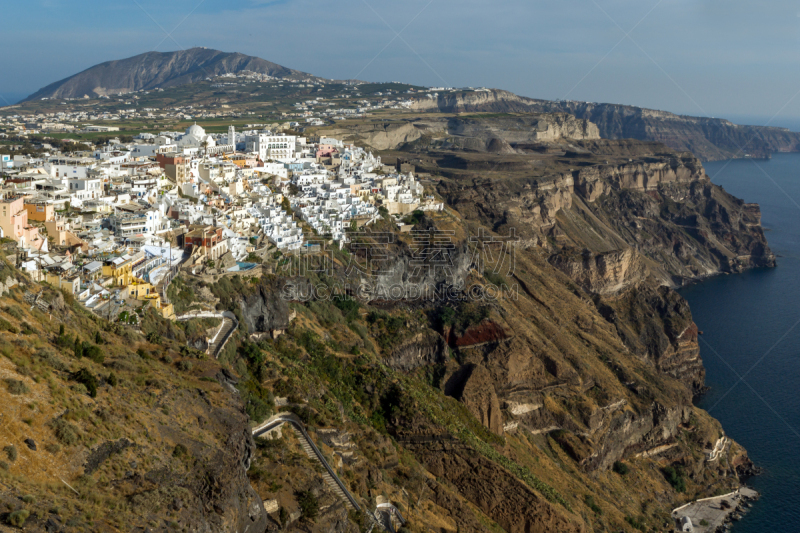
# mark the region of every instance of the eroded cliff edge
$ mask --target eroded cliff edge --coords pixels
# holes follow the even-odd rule
[[[430,498],[428,522],[439,520],[441,531],[486,531],[490,522],[510,531],[584,531],[629,530],[641,521],[656,529],[670,527],[668,511],[684,501],[736,486],[735,468],[750,464],[745,450],[726,437],[718,422],[692,404],[692,397],[704,387],[704,370],[690,309],[674,288],[689,280],[775,264],[760,225],[758,207],[741,202],[710,182],[698,159],[654,143],[575,138],[565,129],[554,140],[535,139],[536,132],[501,130],[534,124],[504,119],[488,124],[458,117],[439,132],[427,126],[410,136],[419,123],[375,126],[376,138],[396,147],[380,155],[412,162],[431,193],[448,206],[444,211],[410,216],[414,232],[446,231],[452,238],[446,269],[412,269],[419,259],[412,234],[400,232],[388,216],[376,222],[375,231],[391,235],[376,265],[365,259],[370,237],[361,235],[350,256],[335,251],[332,272],[287,277],[276,263],[266,267],[276,273],[257,283],[247,279],[237,288],[221,280],[212,288],[222,305],[242,316],[241,351],[229,356],[237,372],[256,361],[267,360],[249,379],[284,397],[325,431],[351,432],[355,441],[342,465],[353,492],[368,501],[386,493],[402,501],[401,489],[413,492],[412,500]],[[478,235],[509,236],[514,231],[514,267],[495,271],[474,259],[484,244],[471,238]],[[357,303],[331,302],[307,289],[315,284],[348,286]],[[335,505],[321,514],[316,530],[348,520]],[[463,287],[499,287],[498,298],[470,299]],[[291,488],[324,491],[311,471]],[[261,454],[255,470],[288,466],[269,454]],[[387,298],[394,287],[404,294],[439,293],[439,298]],[[253,482],[263,499],[280,498],[263,480]],[[252,334],[286,327],[277,340]],[[682,491],[664,472],[681,471]],[[278,291],[286,291],[289,307],[276,300]],[[298,312],[296,320],[286,323],[288,309]],[[373,271],[348,268],[355,263]],[[382,442],[378,455],[372,442]]]

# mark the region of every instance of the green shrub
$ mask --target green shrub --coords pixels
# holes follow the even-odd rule
[[[8,523],[13,526],[18,527],[22,527],[27,519],[30,515],[29,511],[25,509],[15,511],[9,514],[8,519]]]
[[[87,342],[83,342],[82,352],[83,356],[88,358],[94,362],[101,364],[104,362],[104,355],[103,351],[99,346],[93,345]]]
[[[628,474],[629,472],[629,467],[625,464],[619,461],[616,461],[613,465],[613,471],[623,476]]]
[[[586,505],[597,515],[602,515],[603,513],[602,509],[596,503],[592,495],[585,495],[585,501]]]
[[[19,307],[15,306],[6,306],[5,308],[4,306],[4,311],[10,315],[18,320],[22,320],[23,319],[23,315],[22,311]]]
[[[112,373],[114,372],[110,373],[107,379],[108,384],[113,387],[116,387],[118,383],[118,380],[114,373]]]
[[[8,392],[13,395],[18,395],[27,394],[29,391],[29,389],[25,383],[19,380],[14,379],[10,378],[6,378],[5,381]]]
[[[683,469],[679,466],[675,467],[667,466],[662,471],[665,477],[670,484],[678,493],[682,493],[686,491],[686,483]]]
[[[68,349],[74,347],[74,341],[71,336],[64,333],[64,327],[61,323],[60,331],[55,343],[59,347]]]
[[[313,520],[317,517],[319,510],[318,500],[311,491],[298,491],[296,495],[297,502],[300,508],[301,514],[301,518],[305,520]]]
[[[50,424],[54,431],[56,438],[64,444],[69,446],[74,445],[78,442],[78,433],[76,428],[70,423],[65,420],[60,418],[56,419]]]
[[[500,274],[494,272],[490,270],[485,270],[484,275],[485,279],[493,285],[497,287],[501,287],[505,288],[507,285],[505,278]]]
[[[186,360],[183,360],[178,363],[178,367],[180,371],[188,372],[192,370],[193,366],[191,362]]]
[[[60,445],[59,445],[55,443],[49,443],[44,446],[44,447],[46,451],[52,454],[57,454],[60,450]]]
[[[187,448],[182,444],[177,444],[174,449],[173,452],[173,457],[175,457],[181,459],[187,456],[189,452]]]
[[[644,522],[643,518],[637,518],[630,516],[626,516],[625,519],[626,522],[633,527],[641,531],[646,531],[647,527]]]
[[[414,210],[413,212],[407,215],[403,219],[403,223],[408,224],[415,225],[425,219],[425,213],[420,210]]]
[[[36,499],[35,496],[31,495],[32,494],[28,494],[24,496],[23,495],[22,500],[23,502],[29,504],[34,503]]]
[[[15,462],[18,456],[18,452],[15,446],[13,445],[6,445],[3,449],[7,457],[11,462]]]
[[[460,302],[456,308],[445,306],[434,311],[431,317],[434,326],[440,329],[444,329],[451,326],[456,333],[462,333],[471,326],[476,325],[489,316],[490,307],[473,302]]]
[[[94,399],[97,395],[97,390],[98,382],[96,377],[87,369],[84,368],[74,373],[73,373],[71,377],[73,381],[83,384],[86,388],[90,396]]]
[[[360,306],[358,302],[354,299],[349,297],[338,297],[333,299],[333,303],[340,311],[348,322],[358,319]]]

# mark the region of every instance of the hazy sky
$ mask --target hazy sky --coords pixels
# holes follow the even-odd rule
[[[0,93],[10,101],[101,62],[154,50],[165,51],[201,46],[255,55],[289,67],[329,78],[358,78],[370,81],[395,80],[427,85],[500,87],[526,96],[632,104],[694,115],[768,117],[779,114],[776,123],[800,116],[800,3],[777,0],[768,3],[737,0],[563,0],[543,2],[535,0],[403,0],[342,0],[325,2],[309,0],[242,0],[230,2],[190,0],[29,0],[6,4],[1,12],[0,49]]]

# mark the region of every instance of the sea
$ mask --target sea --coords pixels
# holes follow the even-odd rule
[[[741,521],[735,523],[732,533],[800,532],[800,154],[774,154],[771,159],[742,159],[708,163],[704,165],[712,181],[743,201],[760,203],[766,237],[777,258],[777,268],[752,270],[743,274],[718,276],[684,288],[680,292],[690,303],[694,319],[701,331],[700,346],[710,390],[698,400],[698,405],[720,421],[727,435],[744,446],[755,464],[764,469],[764,474],[748,479],[747,484],[761,493],[761,498]]]

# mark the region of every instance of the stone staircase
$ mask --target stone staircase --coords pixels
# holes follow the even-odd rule
[[[289,413],[279,413],[261,425],[253,429],[252,433],[254,437],[266,434],[285,424],[289,424],[297,436],[304,451],[309,458],[323,467],[323,477],[326,483],[333,489],[335,494],[344,501],[347,507],[361,513],[361,508],[331,467],[320,450],[313,442],[306,431],[304,426],[296,415]],[[372,513],[366,512],[374,526],[375,518]]]
[[[226,317],[223,317],[221,326],[208,348],[207,353],[216,359],[229,338],[236,328],[236,324],[230,319]]]
[[[270,434],[285,424],[289,424],[297,437],[299,443],[310,460],[321,465],[323,469],[323,478],[326,483],[348,508],[357,512],[363,512],[353,496],[338,477],[322,453],[310,438],[303,424],[297,416],[291,413],[282,412],[275,415],[257,427],[253,428],[252,433],[254,437]],[[385,531],[389,533],[395,533],[397,529],[394,525],[404,526],[407,522],[398,509],[390,502],[379,495],[375,512],[371,512],[365,508],[364,512],[369,520],[368,533],[372,533],[376,529]]]
[[[358,510],[347,496],[339,485],[326,468],[322,475],[326,483],[341,500],[343,500],[348,507],[353,510]],[[292,428],[306,454],[311,460],[320,464],[324,467],[326,466],[320,460],[306,436],[293,425]]]
[[[30,304],[31,304],[31,308],[38,307],[42,311],[47,313],[50,309],[50,304],[42,299],[40,297],[43,291],[36,293],[28,291],[24,296],[25,301]]]

